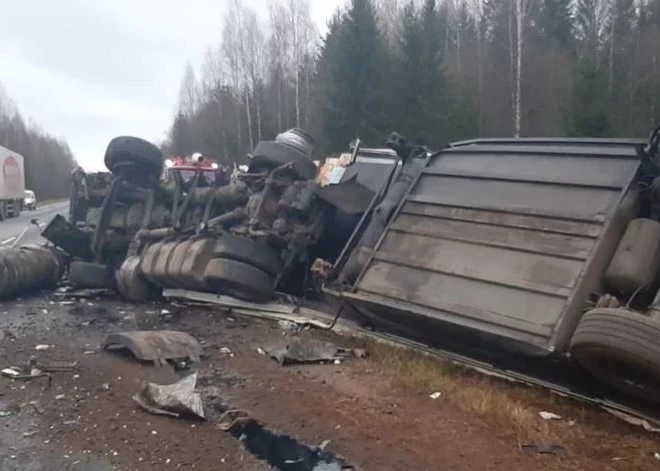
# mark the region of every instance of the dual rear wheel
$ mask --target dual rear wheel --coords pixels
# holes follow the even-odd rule
[[[651,317],[619,308],[598,308],[590,311],[584,315],[575,331],[571,341],[571,356],[588,372],[599,380],[620,391],[654,402],[660,402],[660,323]]]

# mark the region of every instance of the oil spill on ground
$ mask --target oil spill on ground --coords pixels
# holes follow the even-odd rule
[[[241,441],[246,449],[254,456],[266,462],[275,469],[283,471],[346,471],[356,469],[344,460],[330,452],[310,447],[301,443],[292,437],[275,433],[267,429],[254,419],[250,418],[244,421],[238,422],[228,430],[230,434]],[[230,409],[225,405],[215,404],[214,409],[221,414]]]

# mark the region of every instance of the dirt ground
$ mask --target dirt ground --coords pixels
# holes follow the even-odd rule
[[[400,350],[314,330],[294,332],[275,323],[246,318],[216,310],[181,305],[135,306],[112,300],[65,300],[50,295],[0,305],[0,357],[3,368],[37,357],[39,361],[79,360],[76,371],[53,373],[50,388],[46,377],[25,381],[0,378],[0,471],[27,470],[145,470],[189,469],[202,470],[277,470],[251,453],[241,440],[217,428],[214,401],[245,410],[268,430],[292,437],[313,448],[322,444],[360,470],[640,470],[660,468],[660,437],[623,423],[610,415],[543,392],[494,380]],[[192,368],[199,373],[198,387],[215,393],[203,397],[211,420],[202,422],[153,415],[139,408],[131,398],[146,380],[167,385],[179,378],[172,368],[141,364],[130,356],[98,350],[107,333],[137,329],[165,329],[189,332],[203,344],[206,356]],[[287,343],[293,335],[320,337],[346,347],[364,346],[371,354],[365,359],[351,359],[339,364],[282,367],[257,350]],[[521,449],[522,445],[562,445],[563,454],[539,454]],[[547,421],[539,417],[540,410],[559,414],[562,419]],[[306,469],[292,462],[278,469]],[[52,346],[44,351],[34,349],[40,344]]]

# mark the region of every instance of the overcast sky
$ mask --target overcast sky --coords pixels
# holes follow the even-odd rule
[[[103,152],[109,140],[118,135],[130,134],[154,141],[162,140],[171,121],[185,64],[189,60],[198,68],[207,46],[219,43],[222,19],[228,0],[0,0],[0,80],[26,119],[31,119],[49,132],[67,140],[79,162],[88,170],[103,170]],[[321,28],[342,0],[311,0],[313,17]],[[268,0],[243,0],[266,18]]]

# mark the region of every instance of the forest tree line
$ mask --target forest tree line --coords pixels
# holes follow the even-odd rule
[[[311,17],[309,0],[271,0],[268,15],[261,15],[242,4],[241,0],[233,0],[222,22],[222,43],[210,46],[200,71],[188,64],[182,80],[178,105],[165,148],[166,153],[181,155],[199,151],[231,163],[250,152],[258,142],[292,126],[301,126],[316,136],[320,154],[342,151],[357,136],[370,146],[381,146],[390,131],[396,130],[417,142],[438,149],[450,141],[473,137],[523,136],[636,136],[645,137],[660,120],[660,0],[351,0],[330,19],[322,38]]]
[[[0,145],[24,156],[25,176],[25,184],[26,188],[34,191],[38,200],[57,198],[68,196],[70,189],[70,174],[76,163],[72,153],[66,142],[52,136],[33,123],[26,123],[19,110],[0,84]]]

